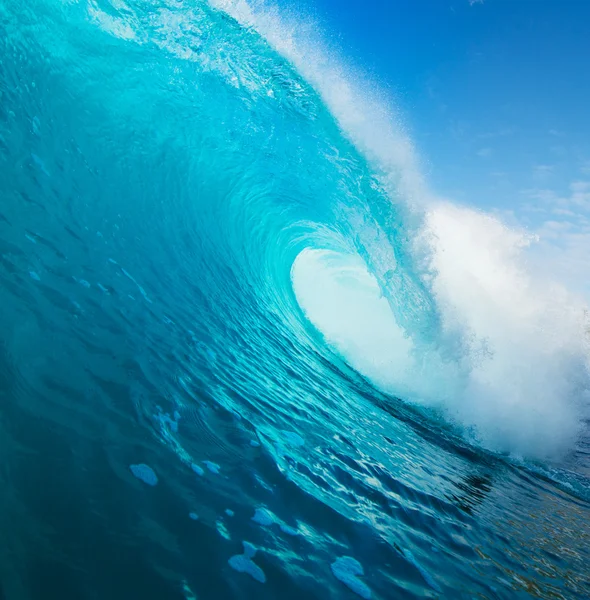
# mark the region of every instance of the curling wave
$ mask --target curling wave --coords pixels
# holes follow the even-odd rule
[[[204,597],[261,597],[257,588],[243,588],[229,568],[267,587],[268,597],[339,594],[343,583],[365,596],[450,597],[460,587],[467,595],[565,594],[583,598],[588,560],[589,390],[587,304],[564,286],[530,267],[534,239],[489,215],[437,198],[425,183],[413,145],[387,99],[324,44],[299,15],[240,0],[55,2],[6,0],[0,7],[0,333],[1,429],[8,465],[2,477],[7,494],[0,577],[6,597],[39,597],[27,574],[57,544],[62,552],[48,571],[62,573],[78,599],[90,589],[101,597],[120,598],[130,587],[115,590],[80,557],[90,529],[105,573],[122,572],[109,561],[115,544],[141,574],[137,598],[200,590]],[[54,473],[45,507],[28,483]],[[80,507],[81,537],[59,519],[73,506]],[[133,487],[125,461],[137,479],[155,489],[148,501]],[[178,515],[186,513],[197,530],[189,535]],[[565,564],[552,546],[574,548]],[[44,597],[58,579],[46,578]],[[54,530],[69,532],[55,541]]]

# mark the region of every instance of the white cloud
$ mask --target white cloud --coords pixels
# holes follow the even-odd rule
[[[558,156],[564,156],[566,153],[566,148],[562,145],[555,145],[550,147],[550,151],[554,154]]]
[[[583,217],[579,212],[584,213],[588,212],[590,217],[590,181],[578,180],[570,183],[568,187],[568,191],[560,194],[553,190],[540,188],[529,189],[522,192],[525,197],[537,202],[538,208],[543,211],[555,211],[555,209],[560,209],[564,211],[572,211],[578,216]]]
[[[544,222],[537,231],[539,241],[535,251],[542,261],[544,268],[553,273],[558,274],[560,279],[573,291],[577,291],[587,298],[590,298],[590,279],[588,271],[588,256],[590,256],[590,225],[588,221],[580,223],[569,223],[567,227],[562,227],[557,220]]]
[[[483,4],[484,2],[484,0],[468,0],[471,7],[472,6],[475,4]]]
[[[583,161],[580,168],[580,172],[586,175],[590,175],[590,160],[585,160],[587,161]]]
[[[572,193],[570,199],[571,204],[582,209],[582,210],[590,212],[590,182],[586,181],[577,181],[570,184],[570,190]]]
[[[556,201],[559,197],[557,193],[552,190],[546,189],[532,188],[534,189],[527,189],[522,191],[523,195],[532,200],[537,200],[543,203],[550,203]]]
[[[504,137],[512,135],[515,133],[515,129],[511,128],[503,128],[495,131],[487,132],[478,135],[478,138],[483,139],[491,139],[500,137]]]
[[[552,214],[559,216],[571,218],[572,217],[576,217],[576,213],[573,211],[568,209],[560,208],[555,208],[552,210]]]
[[[488,147],[484,147],[484,148],[479,149],[476,154],[480,157],[485,158],[489,158],[492,154],[492,149]]]
[[[533,176],[538,179],[545,179],[553,173],[554,169],[554,165],[547,165],[542,164],[533,166]]]
[[[590,190],[590,182],[586,181],[575,181],[570,184],[570,190],[571,190],[576,193],[586,192]]]
[[[542,188],[529,189],[522,192],[532,202],[524,207],[522,215],[526,220],[534,224],[532,228],[539,239],[535,252],[547,269],[554,273],[572,289],[582,293],[586,298],[590,298],[590,271],[588,267],[588,258],[590,254],[590,180],[577,180],[570,183],[565,190],[558,192],[552,189]]]
[[[550,129],[548,133],[553,136],[558,137],[563,137],[565,134],[561,131],[554,129]]]

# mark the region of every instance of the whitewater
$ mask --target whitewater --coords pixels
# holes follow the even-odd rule
[[[317,23],[286,7],[239,0],[95,1],[7,0],[0,5],[0,441],[2,451],[0,530],[0,599],[97,598],[587,598],[590,593],[590,327],[588,300],[541,259],[535,234],[504,223],[501,218],[438,196],[429,186],[419,155],[391,98],[323,38]]]

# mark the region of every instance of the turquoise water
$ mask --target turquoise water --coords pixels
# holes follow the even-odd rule
[[[292,37],[292,20],[237,2],[5,2],[0,5],[0,501],[0,599],[126,598],[587,598],[590,594],[590,457],[586,317],[581,304],[561,288],[548,288],[517,258],[524,239],[488,216],[429,199],[410,142],[375,94],[312,40]]]

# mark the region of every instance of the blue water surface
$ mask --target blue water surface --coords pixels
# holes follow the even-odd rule
[[[353,226],[362,222],[389,239],[401,269],[406,260],[403,211],[386,197],[374,169],[354,146],[311,86],[261,35],[208,2],[197,0],[59,2],[55,0],[4,0],[0,5],[0,477],[0,599],[25,599],[324,598],[588,598],[590,589],[589,471],[562,471],[485,452],[468,442],[440,420],[376,389],[332,349],[306,319],[294,296],[290,269],[301,250],[315,247],[355,252],[371,261],[365,240]],[[393,279],[401,286],[391,308],[410,322],[418,308],[427,326],[437,327],[437,315],[410,272]]]

